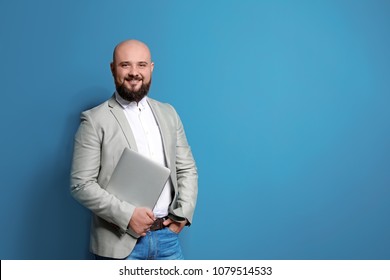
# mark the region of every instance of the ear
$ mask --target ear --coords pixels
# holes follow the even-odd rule
[[[151,62],[151,72],[153,72],[154,66],[154,62]]]
[[[114,62],[111,62],[110,65],[111,72],[114,77],[115,70],[114,66]]]

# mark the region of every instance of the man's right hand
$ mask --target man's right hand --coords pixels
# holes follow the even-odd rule
[[[153,223],[155,219],[154,213],[150,209],[143,207],[136,207],[134,211],[129,223],[129,226],[133,231],[141,236],[145,236],[150,227]]]

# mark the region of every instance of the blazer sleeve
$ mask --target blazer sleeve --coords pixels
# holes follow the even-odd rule
[[[196,204],[198,189],[198,173],[194,158],[190,147],[188,143],[182,122],[175,110],[176,118],[176,156],[175,163],[176,167],[177,187],[178,189],[176,202],[173,211],[176,216],[186,218],[191,225]]]
[[[71,172],[71,184],[70,189],[71,193],[76,200],[89,209],[95,214],[105,220],[117,226],[124,231],[126,230],[131,217],[134,211],[135,206],[120,200],[105,190],[98,182],[99,174],[101,167],[101,153],[102,141],[104,134],[102,127],[96,128],[99,125],[94,122],[88,111],[81,114],[81,122],[75,137],[74,146],[74,151]]]

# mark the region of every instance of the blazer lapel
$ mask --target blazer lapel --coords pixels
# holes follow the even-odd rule
[[[123,111],[123,109],[118,103],[115,99],[114,95],[108,102],[110,109],[120,126],[125,136],[129,146],[132,150],[137,151],[138,151],[135,139],[127,119]]]

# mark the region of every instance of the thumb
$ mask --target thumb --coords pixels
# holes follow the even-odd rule
[[[155,220],[155,216],[153,212],[153,211],[148,208],[145,208],[146,211],[145,212],[147,216],[153,220]]]
[[[172,222],[173,221],[169,218],[163,222],[163,225],[166,226],[170,225]]]

